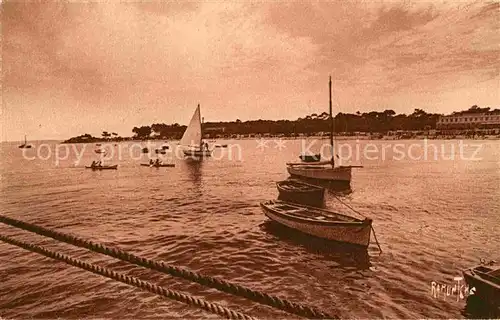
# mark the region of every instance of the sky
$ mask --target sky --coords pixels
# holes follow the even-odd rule
[[[205,121],[222,121],[262,119],[296,119],[312,113],[328,112],[328,77],[332,75],[334,112],[354,113],[392,109],[398,113],[411,113],[415,108],[446,114],[474,106],[500,108],[500,2],[472,1],[242,1],[211,1],[196,2],[122,1],[118,3],[100,1],[48,2],[44,3],[4,1],[2,5],[2,99],[0,140],[21,140],[25,134],[31,139],[64,139],[85,133],[98,135],[105,130],[131,137],[133,127],[155,123],[188,123],[198,103]]]

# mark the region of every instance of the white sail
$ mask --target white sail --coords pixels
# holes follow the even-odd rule
[[[189,147],[193,147],[195,146],[199,149],[202,139],[201,117],[200,114],[200,106],[199,103],[191,119],[189,124],[180,141],[180,145]]]

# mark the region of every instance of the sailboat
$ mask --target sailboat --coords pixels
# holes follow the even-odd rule
[[[19,148],[31,148],[32,146],[28,144],[27,143],[26,135],[25,134],[24,144],[20,145],[19,144]]]
[[[351,178],[351,172],[353,167],[361,167],[359,166],[335,166],[334,156],[333,133],[332,101],[332,84],[331,77],[330,75],[329,84],[329,118],[331,122],[330,142],[332,153],[331,161],[323,161],[307,163],[302,162],[300,163],[287,163],[287,170],[290,175],[294,177],[318,180],[328,182],[338,182],[350,184]]]
[[[199,103],[191,119],[189,124],[180,141],[180,145],[185,148],[183,152],[185,156],[198,157],[206,157],[211,156],[212,151],[208,149],[208,145],[203,143],[202,138],[202,132],[201,119],[200,106]]]

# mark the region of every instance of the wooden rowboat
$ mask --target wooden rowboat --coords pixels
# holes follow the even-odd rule
[[[324,198],[325,188],[306,183],[301,181],[291,179],[289,180],[280,181],[276,183],[279,194],[278,200],[288,201],[301,204],[315,206],[322,206],[324,203]]]
[[[283,225],[310,235],[329,240],[358,245],[364,247],[369,247],[372,224],[372,220],[367,218],[362,220],[346,215],[330,211],[279,200],[271,200],[260,204],[268,218]]]
[[[154,164],[142,163],[139,165],[149,167],[155,167],[159,168],[160,167],[175,167],[175,164]]]
[[[473,290],[473,295],[468,298],[473,297],[483,303],[487,308],[491,308],[493,312],[500,316],[500,264],[491,261],[488,263],[482,263],[481,265],[470,268],[463,271],[463,274],[470,291]]]
[[[115,170],[117,169],[117,165],[112,165],[108,166],[86,166],[85,168],[91,169],[94,170]]]

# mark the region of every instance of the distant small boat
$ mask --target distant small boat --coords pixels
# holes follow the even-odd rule
[[[157,154],[166,154],[166,151],[162,149],[156,149],[155,152]]]
[[[101,144],[99,143],[97,144],[95,145],[97,146],[101,146]]]
[[[27,143],[26,134],[25,136],[25,140],[24,144],[17,146],[20,148],[32,148],[32,146],[28,144]]]
[[[288,201],[301,204],[315,206],[323,206],[324,202],[324,198],[325,188],[306,183],[296,180],[285,180],[276,183],[279,194],[278,200]]]
[[[167,145],[165,145],[163,146],[162,147],[163,150],[168,150],[169,148],[169,146]]]
[[[299,158],[304,162],[319,162],[321,159],[321,154],[317,154],[315,155],[300,155]]]
[[[116,170],[118,165],[111,165],[107,166],[105,165],[103,166],[86,166],[85,168],[91,169],[94,170]]]
[[[500,264],[493,261],[488,262],[490,263],[482,263],[481,265],[470,268],[463,271],[464,278],[470,289],[474,288],[475,291],[473,295],[476,298],[484,302],[489,306],[493,308],[497,308],[496,312],[500,312]]]
[[[319,238],[358,245],[364,247],[369,247],[372,224],[372,220],[367,218],[362,220],[346,215],[330,211],[278,200],[271,200],[260,204],[263,209],[265,214],[269,219],[288,227]]]
[[[155,164],[142,163],[139,165],[143,166],[150,167],[175,167],[175,164]]]
[[[142,150],[142,153],[148,153],[149,151],[150,150],[146,147],[145,146]]]
[[[106,151],[102,149],[98,149],[94,150],[96,152],[94,153],[101,154],[106,153]]]

